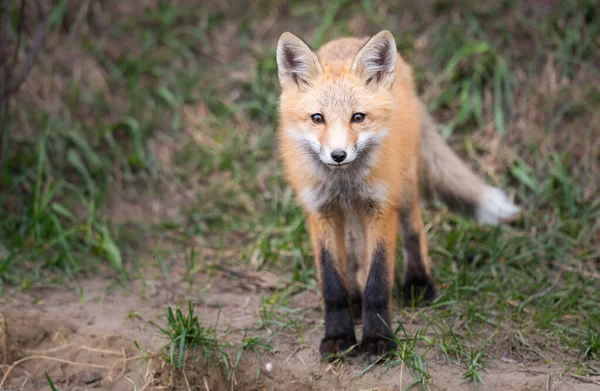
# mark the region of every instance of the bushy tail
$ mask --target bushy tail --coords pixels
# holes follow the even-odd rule
[[[480,223],[493,224],[512,221],[518,218],[520,213],[520,208],[511,202],[504,191],[498,188],[488,185],[463,162],[450,148],[444,139],[438,132],[437,125],[426,109],[425,105],[421,102],[420,113],[422,126],[420,155],[420,185],[422,195],[427,198],[437,195],[451,210],[464,213],[475,217]]]

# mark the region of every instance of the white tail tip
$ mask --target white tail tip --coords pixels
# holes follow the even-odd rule
[[[476,211],[476,217],[479,222],[485,224],[496,225],[503,222],[505,223],[513,221],[519,217],[521,209],[509,200],[505,192],[500,189],[495,187],[487,186],[484,192]]]

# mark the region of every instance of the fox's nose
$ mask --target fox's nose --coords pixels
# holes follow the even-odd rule
[[[331,156],[334,161],[338,163],[340,163],[346,159],[347,154],[344,150],[338,149],[335,150],[331,152]]]

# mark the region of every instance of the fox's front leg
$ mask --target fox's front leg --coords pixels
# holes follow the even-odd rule
[[[363,308],[363,334],[360,351],[368,354],[379,355],[395,349],[397,344],[392,340],[393,335],[391,331],[390,313],[396,249],[397,233],[397,223],[398,213],[395,208],[384,212],[378,212],[372,216],[364,216],[366,262],[365,267],[359,273],[358,279],[364,287],[362,298]]]
[[[309,229],[321,288],[325,307],[325,336],[320,345],[320,351],[323,356],[338,354],[356,344],[356,340],[346,284],[346,257],[344,243],[344,222],[341,214],[333,214],[326,216],[309,215]]]

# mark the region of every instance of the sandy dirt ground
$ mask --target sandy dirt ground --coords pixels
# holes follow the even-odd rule
[[[202,324],[215,324],[218,316],[217,330],[233,342],[241,340],[245,329],[255,329],[260,318],[262,294],[269,294],[269,278],[232,278],[231,274],[219,272],[212,276],[198,275],[192,285],[183,279],[183,269],[175,266],[168,278],[163,276],[116,287],[111,280],[96,278],[82,282],[83,292],[77,295],[73,288],[38,289],[6,295],[0,302],[0,353],[2,358],[3,390],[49,390],[44,373],[48,373],[60,390],[158,390],[162,389],[307,390],[402,390],[411,383],[412,377],[408,369],[401,364],[381,376],[382,364],[355,380],[350,379],[365,367],[365,362],[336,366],[319,361],[318,347],[323,332],[318,294],[306,290],[293,296],[286,306],[303,311],[304,345],[293,330],[279,332],[272,341],[274,351],[261,357],[245,355],[232,379],[228,380],[217,371],[205,368],[203,360],[187,361],[185,378],[170,385],[168,371],[157,352],[168,342],[148,321],[165,325],[164,315],[167,307],[190,300],[196,304],[196,312]],[[560,373],[563,366],[557,361],[548,366],[541,362],[521,362],[509,359],[492,360],[483,372],[485,382],[477,387],[471,383],[462,383],[463,367],[451,364],[430,351],[425,357],[431,377],[430,387],[434,390],[596,390],[600,387]],[[135,344],[147,352],[145,360]],[[263,369],[267,366],[273,366],[269,373]],[[269,334],[269,326],[262,332]]]

